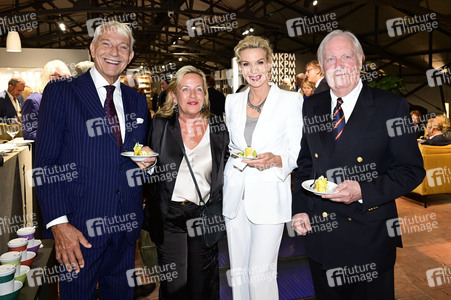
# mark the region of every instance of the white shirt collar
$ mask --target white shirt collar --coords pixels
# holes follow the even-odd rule
[[[110,85],[106,79],[96,70],[95,66],[93,66],[90,70],[90,74],[93,80],[95,86],[98,91],[100,88],[104,88],[104,86],[109,85]],[[116,88],[115,87],[115,92],[118,91],[120,91],[120,75],[118,78],[113,84]]]
[[[320,82],[324,79],[324,76],[319,79],[318,80],[315,85],[315,89],[319,86]]]
[[[350,93],[345,96],[341,97],[343,101],[342,107],[345,118],[345,122],[347,122],[351,115],[363,87],[362,81],[359,78],[359,81],[357,85]],[[330,91],[330,95],[332,100],[331,103],[331,112],[333,115],[333,111],[336,105],[338,97],[333,92],[331,88]]]
[[[15,100],[14,99],[14,96],[11,94],[6,90],[5,90],[7,94],[11,101]]]

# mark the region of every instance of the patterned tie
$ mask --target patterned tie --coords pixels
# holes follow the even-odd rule
[[[122,140],[119,122],[117,114],[113,100],[113,95],[115,88],[115,86],[111,85],[106,85],[108,86],[103,86],[106,88],[107,94],[104,106],[105,112],[109,123],[116,138],[119,148],[123,147],[122,146]]]
[[[343,104],[343,100],[340,98],[338,98],[336,108],[335,106],[333,114],[334,126],[333,130],[334,134],[335,140],[339,139],[342,133],[345,126],[345,119],[343,111],[341,105]]]

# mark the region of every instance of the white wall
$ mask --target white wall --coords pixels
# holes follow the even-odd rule
[[[72,72],[75,65],[76,64],[81,61],[90,60],[89,51],[88,49],[48,49],[22,48],[22,52],[16,53],[6,51],[6,48],[0,48],[0,91],[6,90],[9,79],[15,76],[23,77],[27,85],[33,88],[35,87],[43,66],[49,61],[57,59],[66,63]]]

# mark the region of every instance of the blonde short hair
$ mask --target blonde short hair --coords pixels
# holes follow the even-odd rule
[[[235,46],[234,50],[238,65],[241,61],[241,56],[240,54],[242,50],[254,48],[259,48],[265,51],[265,54],[267,62],[271,63],[272,61],[272,57],[273,51],[267,39],[258,36],[254,36],[250,35],[252,36],[248,36],[242,40]]]
[[[202,86],[204,90],[205,95],[204,100],[204,110],[201,114],[201,117],[205,118],[210,116],[209,105],[208,87],[207,87],[205,74],[199,69],[195,68],[194,66],[188,65],[180,68],[172,78],[166,90],[167,94],[163,104],[155,115],[166,118],[174,115],[174,100],[172,96],[172,92],[175,94],[183,78],[187,74],[195,74],[199,75],[202,79]]]
[[[33,93],[33,89],[29,86],[25,86],[25,87],[22,93],[23,99],[26,100],[30,94],[31,95]]]

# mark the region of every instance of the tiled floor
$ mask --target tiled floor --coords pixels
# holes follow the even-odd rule
[[[431,299],[442,300],[451,299],[451,195],[437,195],[430,197],[429,207],[424,208],[422,204],[404,197],[397,199],[399,217],[406,221],[406,225],[402,226],[404,248],[399,249],[397,261],[395,268],[395,289],[396,299],[403,300],[412,299],[416,300]],[[442,277],[433,276],[428,284],[426,271],[437,268],[436,272],[446,272]],[[158,289],[155,292],[142,300],[158,300]],[[144,248],[146,257],[150,256],[151,260],[156,261],[155,255],[151,253],[150,248]],[[137,250],[137,267],[142,267],[143,263],[140,254]],[[143,244],[146,244],[147,236],[143,236]],[[281,284],[280,289],[285,289]]]

